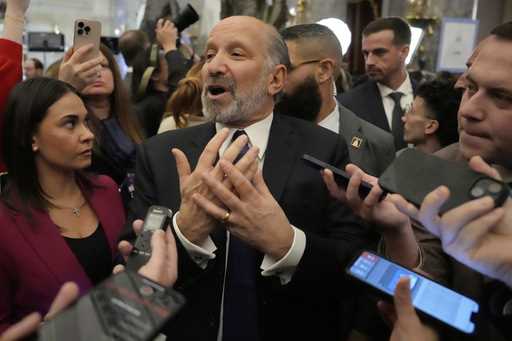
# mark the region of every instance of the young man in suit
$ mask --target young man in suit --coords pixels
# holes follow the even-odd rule
[[[178,340],[304,340],[309,339],[338,340],[343,338],[351,323],[350,309],[354,291],[343,275],[343,269],[359,247],[371,247],[368,232],[345,206],[331,199],[319,173],[300,159],[305,152],[341,168],[348,162],[347,146],[336,134],[305,121],[273,113],[275,96],[283,89],[289,60],[286,45],[274,28],[252,17],[229,17],[217,24],[210,33],[205,53],[206,61],[202,71],[205,84],[202,97],[204,111],[214,120],[206,124],[157,135],[138,147],[133,218],[143,218],[150,205],[164,205],[174,210],[173,229],[178,243],[179,277],[176,288],[184,293],[189,303],[169,327],[168,335]],[[245,150],[252,146],[239,161],[234,160],[241,150]],[[230,141],[243,128],[245,135]]]
[[[409,107],[413,100],[413,92],[415,87],[406,70],[405,61],[408,54],[411,37],[411,32],[408,24],[402,19],[397,17],[379,18],[372,22],[363,30],[362,49],[365,61],[365,67],[368,80],[349,91],[341,96],[340,102],[360,117],[387,131],[391,131],[394,137],[396,150],[406,147],[403,137],[403,126],[401,119],[405,110]]]
[[[350,160],[368,173],[379,176],[394,158],[395,153],[393,137],[390,133],[358,117],[351,111],[337,102],[334,83],[340,72],[342,56],[342,50],[339,41],[330,29],[318,24],[305,24],[289,27],[283,30],[281,34],[287,45],[291,63],[283,95],[276,106],[276,112],[287,114],[313,122],[343,136],[349,149]]]

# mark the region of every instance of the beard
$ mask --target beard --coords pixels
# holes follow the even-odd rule
[[[248,121],[252,115],[256,112],[264,101],[268,94],[266,86],[266,82],[267,74],[263,73],[252,88],[247,91],[247,95],[238,91],[236,82],[232,78],[217,76],[209,76],[206,81],[202,91],[201,98],[204,114],[207,119],[212,119],[217,122],[225,124]],[[231,95],[233,99],[228,105],[223,105],[212,100],[208,96],[208,83],[222,84]]]
[[[321,107],[322,101],[318,84],[313,76],[309,76],[304,79],[304,82],[297,86],[293,92],[287,93],[283,93],[281,98],[273,110],[278,114],[282,114],[302,119],[311,122],[315,122]]]

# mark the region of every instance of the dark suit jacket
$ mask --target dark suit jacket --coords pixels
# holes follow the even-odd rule
[[[37,311],[45,315],[58,291],[65,282],[72,281],[78,283],[81,295],[85,293],[91,288],[91,282],[71,250],[46,212],[32,210],[32,220],[8,209],[4,204],[0,204],[0,223],[2,227],[2,238],[0,238],[0,332],[19,319],[32,312]],[[96,214],[106,234],[112,253],[112,260],[117,253],[117,240],[125,220],[123,206],[115,183],[109,178],[105,176],[92,177],[94,186],[90,193],[84,192],[87,200]]]
[[[342,105],[349,109],[361,118],[386,131],[391,132],[384,109],[381,96],[376,82],[372,80],[367,80],[349,91],[340,95],[339,101]],[[413,91],[416,89],[416,83],[411,80]]]
[[[258,268],[259,325],[261,340],[339,340],[350,322],[350,315],[340,317],[340,309],[350,310],[348,304],[342,307],[339,303],[340,296],[354,295],[343,276],[344,267],[357,249],[363,245],[368,246],[367,231],[346,207],[331,199],[319,173],[301,160],[301,155],[307,153],[342,168],[348,160],[347,149],[343,140],[332,132],[308,122],[280,115],[274,115],[264,162],[263,176],[274,197],[278,201],[292,224],[305,232],[307,241],[305,251],[291,282],[282,287],[277,277],[262,277]],[[215,133],[215,125],[211,122],[199,126],[171,131],[155,136],[139,147],[136,175],[135,217],[143,218],[150,204],[166,205],[175,212],[180,206],[179,184],[175,162],[169,151],[173,146],[183,150],[194,168],[202,150]],[[179,277],[176,288],[184,293],[188,301],[187,305],[172,323],[168,335],[177,340],[216,340],[218,328],[225,264],[225,228],[220,224],[211,236],[217,247],[216,258],[209,261],[207,268],[202,271],[179,243]]]
[[[395,151],[393,137],[390,133],[356,116],[352,111],[340,104],[338,105],[340,114],[339,119],[340,135],[343,136],[347,145],[351,162],[357,165],[367,173],[375,176],[379,176],[393,160],[395,156]]]

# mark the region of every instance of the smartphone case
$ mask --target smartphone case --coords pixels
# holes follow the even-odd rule
[[[95,58],[99,56],[99,52],[101,35],[101,24],[99,21],[84,19],[77,19],[74,24],[74,39],[73,46],[74,50],[79,48],[88,44],[93,44],[93,49],[91,50],[84,56],[83,61],[89,60]]]
[[[387,192],[400,194],[413,204],[420,206],[426,195],[443,184],[450,189],[450,197],[440,210],[442,213],[466,202],[487,195],[493,197],[496,206],[501,206],[509,195],[508,186],[502,182],[490,178],[474,171],[464,162],[446,160],[419,151],[411,148],[406,150],[395,159],[379,178],[379,185]]]
[[[72,340],[77,341],[105,340],[148,341],[153,339],[160,331],[166,322],[179,311],[185,302],[183,296],[172,289],[166,288],[136,273],[129,271],[124,271],[110,277],[81,298],[75,305],[59,314],[54,318],[46,322],[38,332],[38,341]]]

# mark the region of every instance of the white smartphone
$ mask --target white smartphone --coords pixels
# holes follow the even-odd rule
[[[73,49],[75,50],[85,45],[89,44],[93,44],[93,49],[88,52],[85,56],[84,61],[92,59],[97,57],[100,53],[101,25],[99,21],[84,19],[77,19],[74,24],[74,36]]]
[[[356,259],[353,263],[349,265],[346,271],[349,275],[388,295],[393,296],[397,283],[402,276],[408,276],[410,279],[411,295],[413,306],[420,311],[461,331],[468,334],[474,331],[475,325],[471,320],[473,314],[478,312],[480,306],[475,301],[452,290],[417,273],[403,267],[369,251],[363,251]]]

